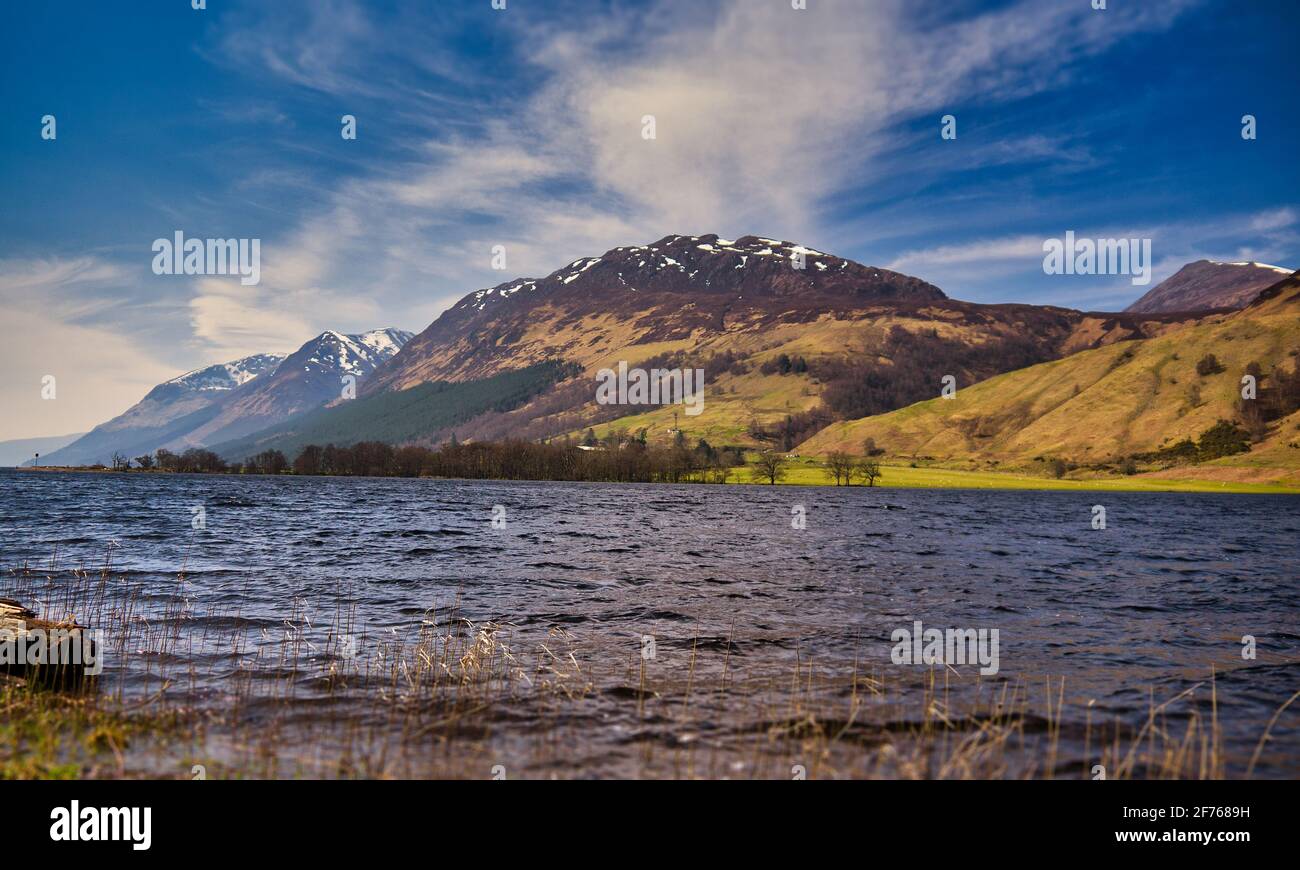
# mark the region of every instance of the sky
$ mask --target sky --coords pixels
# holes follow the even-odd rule
[[[1203,258],[1300,266],[1300,80],[1293,61],[1300,6],[1292,0],[1108,0],[1100,11],[1088,0],[807,0],[804,10],[788,0],[510,0],[499,10],[488,0],[209,0],[197,11],[190,0],[50,0],[5,6],[0,25],[0,352],[0,440],[82,432],[128,408],[157,383],[196,368],[260,352],[289,352],[325,328],[351,332],[393,326],[418,332],[466,293],[519,276],[542,277],[578,258],[675,234],[774,237],[928,279],[958,299],[1120,310],[1187,262]],[[1043,241],[1070,232],[1085,238],[1151,238],[1153,283],[1135,287],[1128,276],[1045,275]],[[187,237],[260,239],[261,281],[249,287],[233,276],[155,275],[153,242],[180,231]],[[1256,117],[1256,139],[1242,138],[1243,115]],[[341,136],[344,114],[356,118],[356,138]],[[955,117],[956,138],[941,136],[944,115]],[[47,375],[55,376],[56,399],[41,398]],[[505,272],[493,270],[496,245],[505,247]],[[643,136],[645,115],[654,116],[655,138]]]

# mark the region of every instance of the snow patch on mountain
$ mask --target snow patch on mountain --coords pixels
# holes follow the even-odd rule
[[[521,292],[563,293],[569,287],[599,291],[615,287],[635,293],[634,274],[640,273],[646,281],[657,281],[661,289],[671,283],[670,275],[681,273],[690,283],[675,285],[681,293],[692,289],[715,290],[719,283],[719,264],[739,283],[749,281],[752,274],[770,275],[774,266],[800,265],[812,287],[826,279],[843,288],[846,271],[870,284],[894,282],[894,276],[800,244],[751,235],[732,240],[709,234],[700,236],[671,235],[649,245],[618,246],[598,257],[580,257],[542,279],[523,279],[470,293],[453,306],[450,313],[464,312],[472,316],[503,304]],[[594,270],[599,277],[589,283],[581,280]],[[907,276],[896,276],[899,281],[908,281]]]
[[[324,332],[317,338],[304,367],[304,371],[310,371],[310,365],[315,365],[337,373],[359,376],[367,374],[380,364],[395,355],[411,337],[411,333],[391,328],[371,331],[366,333],[346,335],[332,330]]]
[[[226,391],[231,390],[263,374],[274,371],[285,358],[286,354],[258,354],[230,362],[218,364],[195,370],[165,382],[198,392]]]
[[[413,337],[413,333],[392,328],[374,330],[354,336],[359,343],[368,348],[374,354],[381,356],[386,359],[397,353],[405,343]]]
[[[1217,265],[1252,266],[1257,268],[1269,270],[1285,275],[1293,274],[1294,270],[1253,261],[1225,263],[1217,261],[1208,261]]]

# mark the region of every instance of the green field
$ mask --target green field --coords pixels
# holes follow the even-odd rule
[[[912,467],[908,465],[890,465],[882,463],[882,476],[876,483],[877,487],[946,489],[951,488],[1080,491],[1097,491],[1261,493],[1300,494],[1300,488],[1279,485],[1185,479],[1153,478],[1142,476],[1083,479],[1059,479],[1002,472],[969,471],[936,467]],[[820,461],[808,458],[791,461],[782,484],[790,485],[833,485],[833,479]],[[734,472],[729,483],[754,483],[747,469]]]

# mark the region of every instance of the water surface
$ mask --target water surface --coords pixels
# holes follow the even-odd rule
[[[1300,685],[1300,497],[1254,495],[1086,493],[687,485],[589,484],[377,479],[0,472],[0,567],[38,567],[47,610],[67,568],[98,569],[111,554],[113,595],[130,599],[138,620],[172,624],[179,636],[221,628],[245,637],[229,666],[191,672],[184,690],[220,705],[237,662],[282,639],[286,624],[311,643],[305,658],[322,658],[342,600],[351,608],[363,654],[381,639],[407,637],[440,614],[510,625],[518,649],[563,628],[589,655],[606,658],[610,686],[636,668],[647,637],[655,639],[649,678],[684,675],[694,649],[702,673],[795,673],[800,665],[877,672],[906,691],[923,691],[925,669],[892,664],[890,634],[920,619],[927,627],[999,629],[1000,671],[983,686],[1064,677],[1067,719],[1120,717],[1140,724],[1152,704],[1207,681],[1215,667],[1218,713],[1226,750],[1239,767],[1248,759],[1270,716]],[[558,775],[635,775],[636,746],[648,727],[618,692],[597,688],[574,729],[583,748],[548,759]],[[1300,773],[1300,715],[1282,715],[1258,772],[1286,776]],[[157,690],[157,665],[136,662],[112,675],[127,695]],[[1207,709],[1208,693],[1168,711],[1176,718]],[[973,668],[958,667],[948,677],[966,687],[975,684]],[[702,737],[724,739],[726,723],[704,723]],[[1106,507],[1106,530],[1091,528],[1095,503]],[[1256,639],[1257,658],[1241,658],[1245,635]],[[510,728],[504,727],[495,752],[509,754]],[[791,527],[801,510],[807,527]]]

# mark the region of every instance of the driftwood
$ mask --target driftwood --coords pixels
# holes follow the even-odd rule
[[[40,618],[33,612],[12,599],[0,598],[0,676],[35,687],[57,690],[82,690],[92,688],[101,665],[98,648],[92,635],[86,627],[73,622],[54,622]]]

